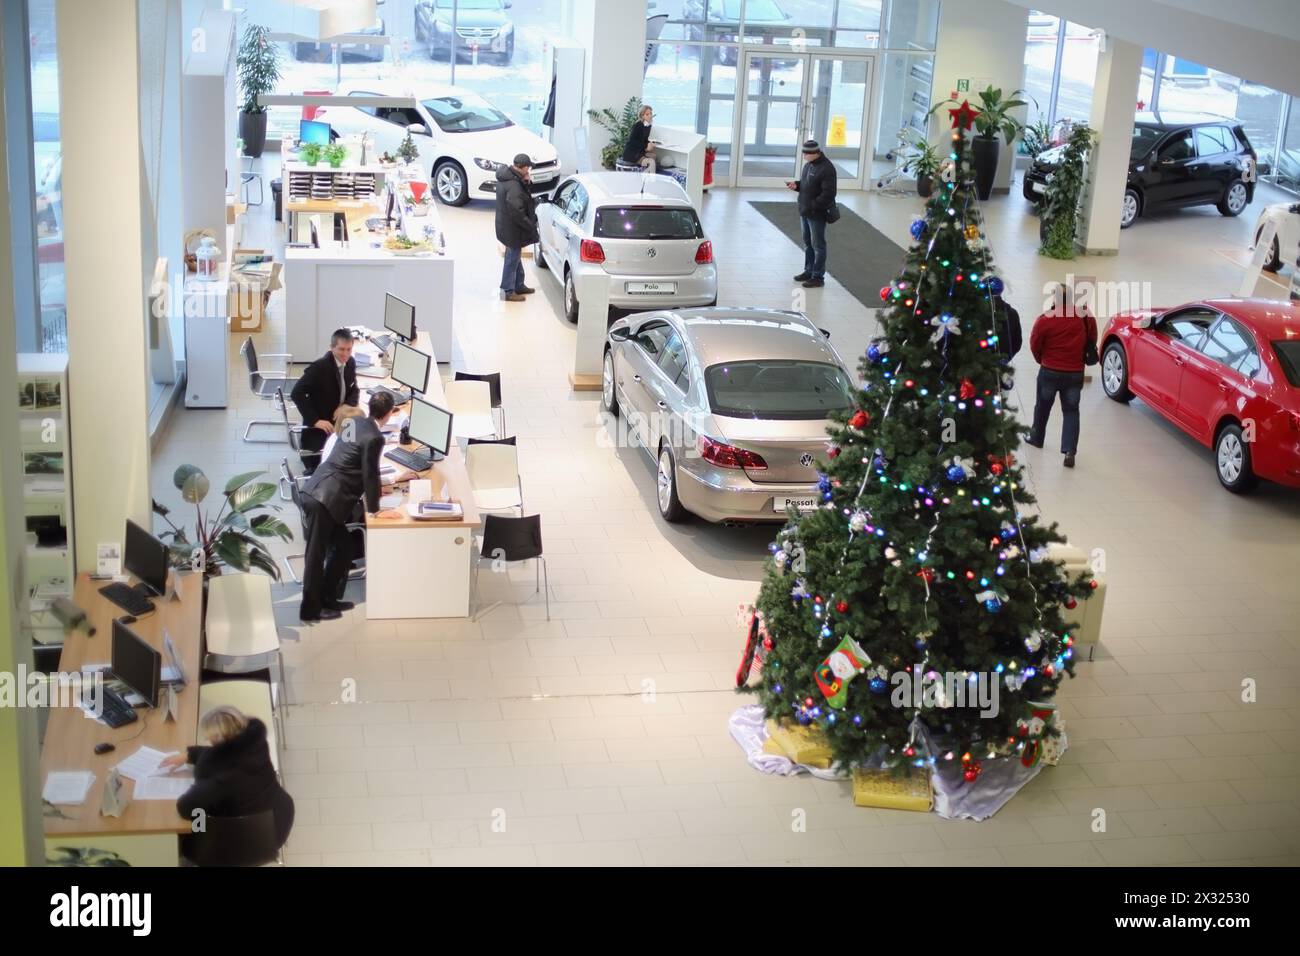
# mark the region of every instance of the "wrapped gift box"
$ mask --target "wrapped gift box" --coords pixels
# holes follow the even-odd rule
[[[821,731],[786,721],[769,720],[765,723],[768,735],[763,747],[766,753],[784,756],[796,763],[820,769],[830,768],[832,761],[832,753],[829,745]]]
[[[1072,628],[1072,635],[1081,655],[1083,647],[1087,647],[1087,655],[1091,660],[1093,649],[1100,639],[1101,620],[1106,596],[1106,583],[1104,575],[1092,571],[1088,554],[1081,549],[1070,545],[1053,543],[1048,546],[1048,560],[1064,562],[1067,575],[1072,579],[1083,573],[1091,573],[1097,584],[1090,597],[1085,600],[1078,600],[1075,608],[1071,609],[1061,606],[1062,617]]]
[[[932,809],[933,799],[929,772],[909,769],[907,773],[899,773],[889,770],[854,768],[852,776],[854,802],[856,806],[906,810],[926,812]]]

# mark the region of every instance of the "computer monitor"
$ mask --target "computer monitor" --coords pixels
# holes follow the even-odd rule
[[[409,426],[409,435],[412,440],[428,446],[433,453],[433,460],[438,460],[445,456],[452,439],[452,414],[447,410],[432,404],[417,397],[413,397],[410,411]]]
[[[403,341],[412,342],[415,338],[415,311],[413,305],[398,298],[390,293],[386,293],[385,301],[384,320],[385,327],[399,336]]]
[[[395,343],[391,377],[414,392],[423,393],[427,391],[427,384],[431,363],[431,356],[419,350],[399,342]]]
[[[330,145],[330,124],[323,122],[308,120],[300,120],[299,144],[309,144]]]
[[[313,249],[320,249],[319,232],[316,221],[314,218],[310,220],[310,227],[311,245]]]
[[[124,569],[139,579],[154,594],[161,595],[165,592],[168,572],[168,549],[166,544],[132,521],[128,519],[126,525],[124,556]]]
[[[143,699],[149,707],[157,707],[160,698],[162,658],[160,653],[119,619],[115,619],[113,623],[110,670],[114,676]]]

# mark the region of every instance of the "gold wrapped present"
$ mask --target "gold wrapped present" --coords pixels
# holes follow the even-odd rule
[[[830,768],[832,761],[832,752],[826,739],[820,730],[786,721],[777,722],[770,719],[765,722],[768,736],[764,743],[764,752],[784,756],[796,763],[820,769]]]
[[[925,812],[932,809],[933,800],[929,772],[910,769],[906,774],[898,774],[889,770],[854,768],[852,776],[854,802],[856,806],[919,811]]]

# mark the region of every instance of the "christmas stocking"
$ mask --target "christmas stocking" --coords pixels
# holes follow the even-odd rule
[[[863,672],[870,663],[870,659],[857,643],[848,637],[844,637],[821,665],[816,669],[815,680],[831,708],[842,709],[846,702],[848,684],[854,677]]]

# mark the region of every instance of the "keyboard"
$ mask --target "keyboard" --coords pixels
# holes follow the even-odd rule
[[[103,688],[101,719],[112,728],[117,728],[138,720],[138,715],[135,710],[126,700],[123,696],[107,687]]]
[[[138,616],[154,610],[154,604],[150,599],[139,591],[121,582],[114,582],[98,590],[99,593],[130,614]]]
[[[428,470],[431,466],[431,459],[425,455],[400,448],[396,448],[386,452],[385,457],[391,459],[404,467],[417,472]]]
[[[395,407],[409,403],[413,397],[410,393],[397,390],[393,390],[385,387],[379,387],[371,390],[371,395],[382,393],[390,395],[393,399]]]
[[[370,341],[382,352],[386,352],[391,348],[394,343],[394,337],[387,335],[382,335],[377,337],[371,337]]]

